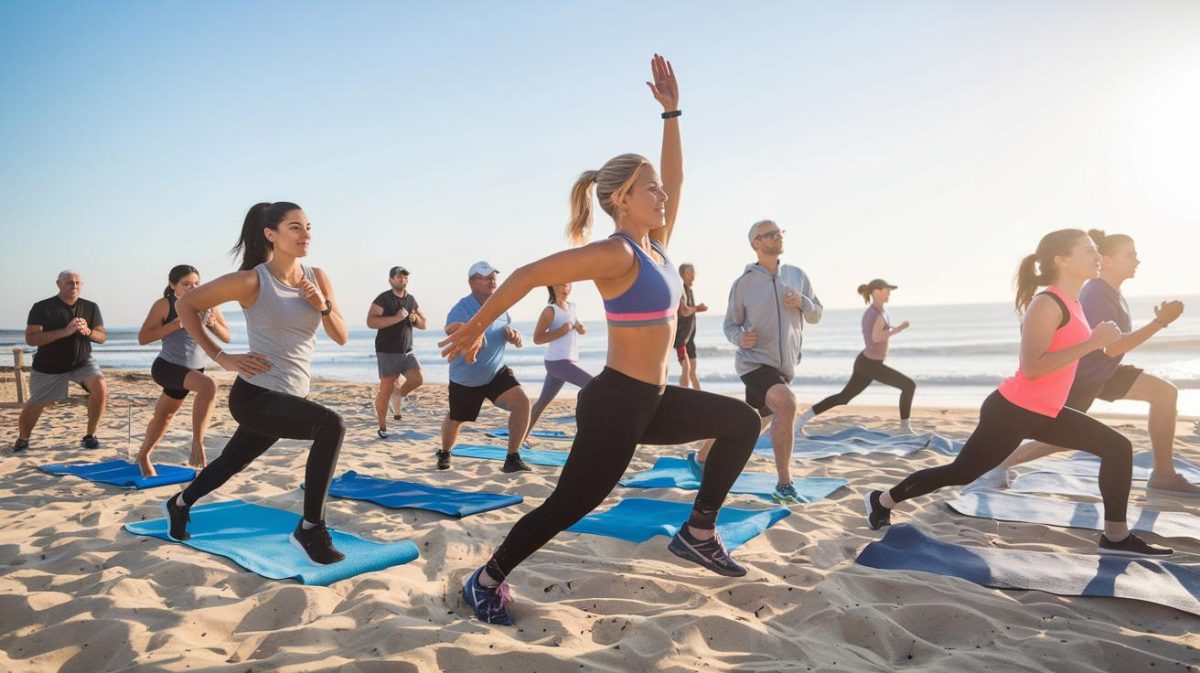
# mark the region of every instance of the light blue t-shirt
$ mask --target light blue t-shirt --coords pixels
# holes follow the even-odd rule
[[[461,356],[454,357],[449,366],[449,377],[452,382],[465,386],[478,387],[490,383],[503,366],[503,357],[506,345],[505,329],[512,323],[507,311],[484,331],[484,344],[478,352],[475,364],[467,364]],[[478,313],[482,306],[473,295],[466,295],[447,313],[446,324],[468,321]]]

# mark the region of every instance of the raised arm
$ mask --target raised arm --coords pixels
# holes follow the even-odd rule
[[[650,232],[650,236],[667,248],[671,237],[679,208],[683,179],[683,164],[679,117],[674,117],[663,120],[663,133],[661,154],[659,167],[663,190],[667,196],[665,207],[665,227]],[[655,98],[663,107],[664,112],[673,112],[679,110],[679,95],[677,81],[671,63],[656,53],[651,62],[653,81],[647,84]]]
[[[518,268],[502,283],[472,318],[457,327],[448,316],[447,331],[451,336],[439,342],[442,356],[449,360],[461,354],[467,362],[474,362],[476,353],[481,346],[483,330],[535,287],[591,280],[618,278],[628,273],[635,261],[633,253],[621,239],[613,238],[557,253]]]

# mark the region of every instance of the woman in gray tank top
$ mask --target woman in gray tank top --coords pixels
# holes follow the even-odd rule
[[[163,348],[151,367],[152,379],[164,389],[157,402],[136,460],[143,476],[157,476],[149,456],[165,433],[189,392],[195,392],[192,417],[192,441],[189,465],[200,468],[206,465],[204,438],[215,403],[216,381],[203,373],[206,359],[196,342],[183,327],[176,310],[176,300],[200,285],[199,271],[189,265],[177,265],[171,269],[163,296],[154,302],[138,335],[139,344],[144,345],[161,339]],[[202,327],[227,344],[231,339],[230,330],[218,306],[198,316]]]
[[[176,540],[187,539],[188,511],[193,504],[237,474],[281,438],[312,440],[303,480],[305,489],[303,514],[289,540],[316,565],[327,565],[345,558],[334,546],[324,520],[325,503],[346,429],[339,414],[308,399],[311,360],[318,326],[335,342],[343,346],[348,338],[347,326],[338,309],[329,277],[322,270],[299,263],[308,254],[312,227],[302,209],[292,202],[258,203],[249,210],[234,252],[242,255],[241,269],[196,289],[177,302],[181,320],[200,348],[224,369],[239,373],[229,395],[229,411],[239,425],[219,457],[207,466],[183,492],[162,503],[169,522],[169,535]],[[199,317],[200,312],[230,301],[238,301],[245,313],[250,353],[228,354],[207,336]]]

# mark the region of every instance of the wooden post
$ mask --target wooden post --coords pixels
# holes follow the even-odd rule
[[[20,346],[13,349],[14,369],[14,375],[16,390],[17,402],[24,405],[25,399],[24,379],[23,366],[23,350]]]

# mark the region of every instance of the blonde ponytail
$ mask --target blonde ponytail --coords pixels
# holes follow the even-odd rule
[[[582,172],[572,188],[570,197],[571,217],[566,230],[567,239],[574,245],[580,245],[588,241],[592,225],[592,185],[596,183],[599,171],[589,170]]]
[[[641,167],[650,163],[644,156],[628,153],[610,159],[598,170],[583,171],[570,191],[571,217],[566,229],[567,236],[572,243],[577,245],[586,243],[590,235],[592,220],[592,185],[596,184],[596,196],[602,209],[615,220],[617,216],[617,206],[626,193],[631,189]]]

